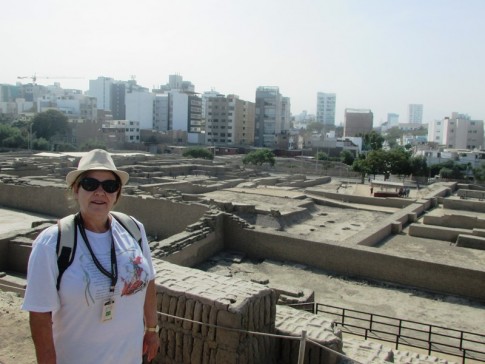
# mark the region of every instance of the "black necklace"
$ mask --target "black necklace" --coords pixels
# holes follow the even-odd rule
[[[84,226],[82,217],[79,212],[75,217],[75,223],[79,228],[82,237],[89,251],[93,261],[99,271],[111,280],[110,292],[113,293],[117,282],[118,277],[117,262],[115,249],[113,237],[111,233],[111,273],[103,267],[95,255],[93,251],[87,236]]]

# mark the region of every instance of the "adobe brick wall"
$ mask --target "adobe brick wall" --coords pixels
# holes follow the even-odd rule
[[[114,209],[132,215],[143,222],[148,234],[160,238],[164,238],[181,232],[189,225],[198,221],[209,208],[203,205],[195,203],[188,204],[162,199],[146,198],[135,196],[123,195]],[[75,201],[68,199],[68,191],[65,187],[21,185],[0,183],[0,206],[26,211],[48,215],[59,218],[78,211]]]
[[[421,288],[430,291],[463,296],[485,301],[485,272],[461,267],[401,256],[389,252],[383,253],[371,247],[334,242],[328,243],[309,241],[287,236],[276,232],[268,233],[256,230],[242,228],[238,222],[228,217],[224,223],[224,233],[225,249],[245,252],[249,257],[271,259],[305,264],[328,271],[347,276],[353,276]]]
[[[249,334],[243,331],[251,331],[274,334],[275,330],[276,307],[277,297],[274,291],[264,286],[240,279],[230,278],[193,269],[186,268],[155,259],[158,311],[163,313],[206,324],[221,326],[215,327],[176,319],[162,315],[159,317],[161,344],[160,353],[152,363],[158,364],[165,363],[188,363],[195,364],[206,363],[235,364],[258,363],[275,363],[276,351],[275,339],[271,337]],[[227,330],[223,328],[235,329],[240,331]]]
[[[288,307],[276,305],[278,297],[274,290],[262,285],[248,281],[183,267],[154,258],[154,264],[157,271],[156,281],[157,287],[157,310],[162,313],[159,318],[161,344],[160,353],[154,360],[155,364],[168,363],[172,364],[185,363],[198,364],[203,363],[226,364],[272,363],[285,364],[295,363],[299,353],[299,339],[303,330],[307,330],[307,338],[342,354],[343,345],[341,333],[332,320]],[[305,353],[305,364],[335,364],[339,362],[339,356],[307,342]],[[268,336],[255,334],[265,332]],[[291,340],[288,336],[296,337]]]

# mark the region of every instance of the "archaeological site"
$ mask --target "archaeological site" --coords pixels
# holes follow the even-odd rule
[[[227,364],[266,363],[478,363],[485,361],[485,188],[472,184],[438,181],[428,184],[418,184],[411,180],[365,180],[335,166],[317,166],[304,160],[278,159],[275,167],[245,167],[238,156],[218,156],[212,161],[185,158],[172,154],[116,153],[112,155],[117,166],[131,175],[116,209],[134,216],[145,225],[157,271],[157,290],[161,347],[154,363],[206,363]],[[28,259],[33,241],[40,231],[65,215],[75,212],[75,206],[67,197],[64,176],[77,166],[81,153],[3,153],[0,157],[0,209],[4,215],[0,224],[0,290],[23,295]],[[409,195],[402,197],[376,197],[375,192],[395,191],[400,185],[409,188]],[[375,321],[395,318],[395,331],[391,339]],[[408,339],[404,322],[422,333],[423,342]],[[449,332],[440,339],[434,333],[435,328],[449,328],[460,333],[456,338]],[[30,217],[28,221],[7,217],[18,212]]]

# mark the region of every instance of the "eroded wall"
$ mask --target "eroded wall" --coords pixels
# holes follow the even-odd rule
[[[143,222],[148,234],[161,239],[183,231],[187,226],[198,221],[209,208],[203,205],[194,203],[189,204],[162,199],[146,198],[135,196],[123,195],[114,209],[132,215]],[[69,198],[68,190],[64,187],[21,185],[0,183],[0,206],[26,211],[48,215],[59,218],[77,211],[77,206],[74,200]]]
[[[397,254],[383,253],[371,247],[309,241],[283,235],[276,232],[267,233],[251,229],[242,228],[238,222],[228,217],[224,223],[225,249],[245,252],[249,257],[290,261],[308,265],[328,271],[347,276],[352,276],[416,287],[429,291],[468,297],[485,301],[485,272],[422,260],[404,257]]]

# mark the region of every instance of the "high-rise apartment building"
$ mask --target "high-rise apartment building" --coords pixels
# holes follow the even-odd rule
[[[399,114],[393,113],[388,113],[387,116],[387,121],[388,127],[390,127],[397,126],[399,123]]]
[[[433,121],[428,123],[428,141],[442,145],[448,148],[463,149],[481,149],[484,145],[484,129],[483,120],[471,120],[470,116],[453,112],[451,117],[447,117],[442,120]]]
[[[361,135],[366,134],[372,131],[373,125],[373,114],[371,110],[367,109],[353,109],[347,108],[345,110],[344,133],[344,137],[355,137]]]
[[[281,130],[282,132],[286,132],[290,130],[291,114],[291,101],[289,97],[283,97],[282,100],[282,109],[281,116],[282,120],[281,123],[282,125]]]
[[[206,143],[210,145],[253,145],[254,139],[255,111],[255,104],[248,101],[241,100],[235,95],[229,95],[225,97],[222,95],[205,97],[206,122],[205,126],[206,136]]]
[[[260,147],[274,147],[276,142],[276,136],[282,133],[287,126],[285,125],[286,121],[285,118],[289,120],[289,114],[291,111],[289,107],[290,103],[288,98],[284,99],[280,92],[278,87],[261,86],[257,88],[256,92],[255,119],[256,117],[255,130],[255,134],[254,145]]]
[[[125,97],[127,91],[125,82],[115,82],[112,84],[111,97],[111,102],[110,102],[112,114],[114,120],[125,120],[126,116],[126,112]]]
[[[317,112],[316,121],[324,125],[335,126],[336,102],[336,93],[331,93],[317,92]]]
[[[126,115],[126,119],[130,121],[134,121],[139,122],[139,129],[153,129],[153,117],[154,113],[153,113],[155,94],[145,90],[146,91],[137,91],[128,93],[125,95]]]
[[[408,123],[416,123],[420,124],[422,123],[423,115],[423,105],[421,104],[409,104],[408,107]]]
[[[89,89],[86,94],[93,97],[96,97],[97,101],[97,107],[102,110],[109,111],[113,110],[111,105],[112,99],[112,86],[114,81],[112,78],[100,76],[95,80],[89,80]]]
[[[187,141],[190,143],[202,144],[204,140],[202,112],[202,99],[194,92],[175,90],[169,91],[169,128],[170,130],[187,132]]]
[[[169,94],[155,94],[153,110],[153,129],[160,131],[169,131]]]

